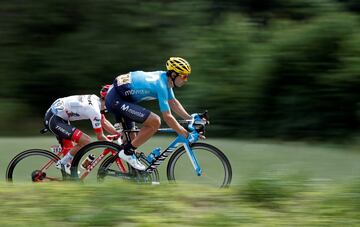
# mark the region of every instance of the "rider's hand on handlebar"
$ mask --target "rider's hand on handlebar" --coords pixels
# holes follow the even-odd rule
[[[193,119],[195,119],[200,116],[199,115],[198,113],[194,113],[190,115],[192,118]]]
[[[209,124],[206,111],[204,114],[199,114],[197,113],[191,114],[191,119],[188,123],[188,130],[191,132],[195,131],[199,134],[199,138],[201,139],[205,139],[204,132],[205,134],[205,125]]]
[[[206,139],[206,138],[203,134],[202,136],[203,132],[200,132],[199,134],[199,138],[202,139]]]
[[[193,133],[189,133],[187,139],[190,143],[192,143],[196,142],[199,138],[199,134],[195,132],[191,132]]]
[[[209,120],[208,113],[206,110],[204,113],[195,113],[191,114],[192,120],[197,121],[203,121],[207,123],[205,124],[209,124]]]
[[[115,141],[119,139],[121,135],[122,134],[116,134],[112,135],[108,135],[106,136],[108,140],[109,139],[111,141]]]
[[[194,121],[201,120],[202,119],[200,115],[201,114],[196,113],[192,113],[194,114],[191,114],[191,119]]]
[[[195,131],[190,133],[189,133],[187,137],[188,141],[191,143],[193,143],[199,140],[200,139],[205,139],[206,137],[202,135],[202,134]]]

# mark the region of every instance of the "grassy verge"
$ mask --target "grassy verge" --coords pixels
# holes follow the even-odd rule
[[[103,184],[56,183],[46,184],[10,184],[0,183],[0,226],[133,226],[360,226],[360,154],[355,146],[326,145],[299,143],[285,143],[211,139],[207,142],[220,148],[229,158],[233,168],[233,182],[231,188],[222,190],[201,187],[194,185],[172,185],[166,183],[165,165],[160,168],[161,184],[156,186],[128,184],[123,182],[107,182]],[[54,138],[45,137],[43,138],[0,138],[1,157],[0,162],[0,177],[3,179],[7,164],[13,156],[23,150],[31,148],[47,148],[56,142]],[[166,147],[172,138],[158,137],[148,142],[142,149],[147,152],[156,146]]]
[[[263,178],[253,180],[244,185],[222,190],[198,187],[191,185],[159,185],[155,186],[128,184],[116,182],[110,182],[102,184],[86,185],[75,183],[47,184],[26,184],[19,186],[4,184],[0,185],[0,211],[0,226],[163,226],[356,226],[360,225],[360,180],[341,187],[303,179]]]

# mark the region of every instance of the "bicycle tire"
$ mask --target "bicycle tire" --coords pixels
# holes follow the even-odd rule
[[[49,151],[41,149],[29,149],[31,150],[26,150],[16,155],[10,162],[7,167],[6,173],[5,177],[7,182],[13,182],[15,177],[15,170],[19,163],[26,159],[29,160],[29,157],[33,157],[37,156],[44,157],[45,161],[42,160],[41,163],[43,165],[49,162],[49,168],[52,164],[57,162],[60,158],[55,154]],[[33,162],[32,160],[29,164],[36,166],[36,167],[27,167],[33,172],[29,173],[25,173],[21,174],[24,178],[28,174],[30,180],[31,179],[34,183],[35,179],[38,183],[39,182],[46,179],[50,181],[50,176],[47,176],[47,178],[33,176],[32,174],[40,174],[40,172],[35,172],[41,170],[42,166],[40,165],[37,167],[37,164],[32,164]],[[66,176],[61,170],[56,169],[54,165],[50,170],[46,168],[46,172],[41,171],[41,173],[47,173],[51,172],[52,176],[51,175],[52,180],[57,180],[61,181],[65,180]],[[55,172],[57,173],[56,176],[58,177],[55,177]],[[18,169],[21,167],[17,168]]]
[[[167,168],[167,177],[169,181],[176,183],[180,181],[187,183],[196,184],[200,184],[209,185],[222,188],[230,185],[232,178],[232,170],[231,165],[229,161],[222,151],[215,147],[209,144],[203,143],[193,143],[191,147],[196,157],[203,172],[202,176],[197,176],[193,167],[188,157],[185,149],[183,146],[174,151],[168,163]],[[187,180],[184,178],[190,178]]]

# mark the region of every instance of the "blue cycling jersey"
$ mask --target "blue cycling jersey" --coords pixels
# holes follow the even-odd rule
[[[171,110],[169,106],[168,101],[175,98],[172,88],[168,84],[168,80],[165,71],[143,72],[145,71],[133,71],[135,72],[130,72],[128,77],[125,75],[118,78],[117,82],[117,86],[125,85],[128,89],[123,92],[124,95],[131,98],[134,102],[139,102],[147,100],[152,100],[157,99],[159,103],[160,111],[162,112]]]

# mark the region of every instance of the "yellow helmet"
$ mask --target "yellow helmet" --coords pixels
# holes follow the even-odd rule
[[[183,74],[187,75],[191,73],[191,69],[190,65],[185,59],[178,57],[171,57],[169,58],[171,59],[167,60],[166,65],[167,70],[172,70],[176,72],[176,73]]]

